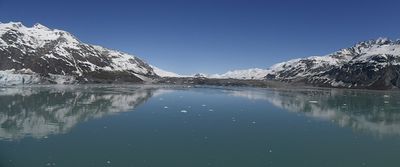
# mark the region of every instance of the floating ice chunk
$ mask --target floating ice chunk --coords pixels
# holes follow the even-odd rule
[[[318,101],[309,101],[309,103],[318,103]]]
[[[164,106],[164,109],[168,109],[168,106]]]
[[[252,124],[256,124],[256,121],[253,121]]]
[[[269,152],[272,153],[272,150],[270,148]]]
[[[201,106],[205,107],[207,105],[203,104]]]
[[[105,162],[108,164],[110,164],[112,162],[108,160],[108,161]]]
[[[389,95],[384,95],[383,97],[387,98],[391,97]]]
[[[181,110],[180,112],[183,113],[187,113],[189,111],[185,110]]]
[[[388,104],[390,102],[388,101],[384,101],[385,104]]]
[[[209,109],[209,111],[215,111],[213,109]]]
[[[53,162],[51,162],[53,163],[49,162],[45,165],[48,166],[55,166],[57,164]]]

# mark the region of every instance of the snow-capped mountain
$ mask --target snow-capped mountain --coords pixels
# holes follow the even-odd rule
[[[272,70],[256,68],[251,68],[253,69],[237,70],[229,71],[223,74],[215,74],[208,76],[211,78],[222,78],[227,79],[225,78],[240,79],[252,79],[259,80],[264,79],[266,75],[268,75],[271,71]]]
[[[358,88],[381,89],[386,89],[394,87],[400,87],[400,40],[394,41],[384,38],[380,38],[376,40],[371,40],[359,43],[352,47],[341,50],[325,56],[315,56],[306,58],[296,59],[274,65],[270,68],[271,72],[265,77],[268,79],[309,84],[317,86],[336,87]]]
[[[40,24],[36,24],[32,27],[27,27],[19,22],[11,22],[9,23],[0,23],[0,84],[23,84],[46,83],[106,82],[142,82],[149,79],[158,77],[151,67],[146,63],[137,57],[121,52],[104,48],[100,46],[85,44],[66,31],[48,28]]]

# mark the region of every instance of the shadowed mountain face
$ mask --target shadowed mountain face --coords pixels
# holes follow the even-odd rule
[[[368,133],[378,136],[392,136],[390,135],[400,136],[400,102],[397,100],[400,98],[400,94],[396,92],[391,92],[359,91],[327,89],[325,90],[305,89],[303,90],[282,90],[262,92],[263,91],[234,91],[230,92],[231,95],[236,96],[243,97],[254,100],[265,100],[278,107],[291,112],[301,113],[314,118],[331,121],[342,127],[349,127],[356,131]]]
[[[0,89],[0,139],[5,140],[13,140],[22,138],[27,136],[31,136],[35,138],[42,138],[52,134],[66,133],[79,123],[90,119],[99,118],[114,113],[132,111],[139,105],[143,103],[155,93],[156,88],[142,88],[125,86],[123,89],[115,86],[61,86],[59,87],[26,87],[6,88]]]

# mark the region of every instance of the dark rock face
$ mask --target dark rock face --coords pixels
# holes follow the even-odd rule
[[[388,89],[400,87],[400,46],[399,42],[381,38],[381,39],[362,42],[350,48],[341,50],[326,56],[305,58],[293,60],[275,65],[271,68],[273,72],[265,77],[265,79],[282,81],[294,83],[301,83],[315,86],[347,88],[378,89]]]
[[[75,82],[108,82],[143,82],[143,78],[152,79],[158,77],[149,65],[137,57],[120,52],[108,49],[98,46],[91,45],[83,43],[67,32],[59,30],[52,30],[40,25],[36,25],[32,27],[26,27],[19,23],[6,23],[0,25],[0,71],[13,70],[13,73],[21,73],[21,71],[28,71],[44,78],[51,76],[70,76],[75,78]]]

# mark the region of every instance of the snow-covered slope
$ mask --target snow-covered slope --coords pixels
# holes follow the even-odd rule
[[[235,70],[226,72],[228,73],[220,74],[215,74],[208,76],[211,78],[224,78],[243,79],[251,79],[260,80],[265,78],[265,76],[271,72],[271,71],[267,69],[251,68],[253,69],[239,70]]]
[[[166,71],[164,70],[154,66],[151,66],[156,74],[161,77],[185,77],[183,76],[172,72]]]
[[[85,44],[66,31],[54,29],[50,29],[40,24],[36,24],[31,27],[27,27],[19,22],[11,22],[9,23],[0,23],[0,72],[0,84],[6,84],[45,83],[55,83],[62,82],[66,75],[68,79],[73,79],[68,82],[111,82],[118,81],[141,82],[145,79],[158,77],[149,65],[137,57],[121,52],[104,48],[100,46]],[[32,77],[30,78],[18,76],[20,73]],[[24,72],[29,70],[29,74]],[[24,82],[29,80],[33,82]]]
[[[271,72],[265,77],[268,79],[272,79],[291,82],[299,82],[307,84],[311,84],[317,86],[340,87],[359,88],[386,89],[400,86],[400,40],[392,41],[386,38],[380,38],[376,40],[371,40],[359,43],[352,47],[341,50],[325,56],[315,56],[306,58],[296,59],[281,63],[279,63],[271,67]]]

